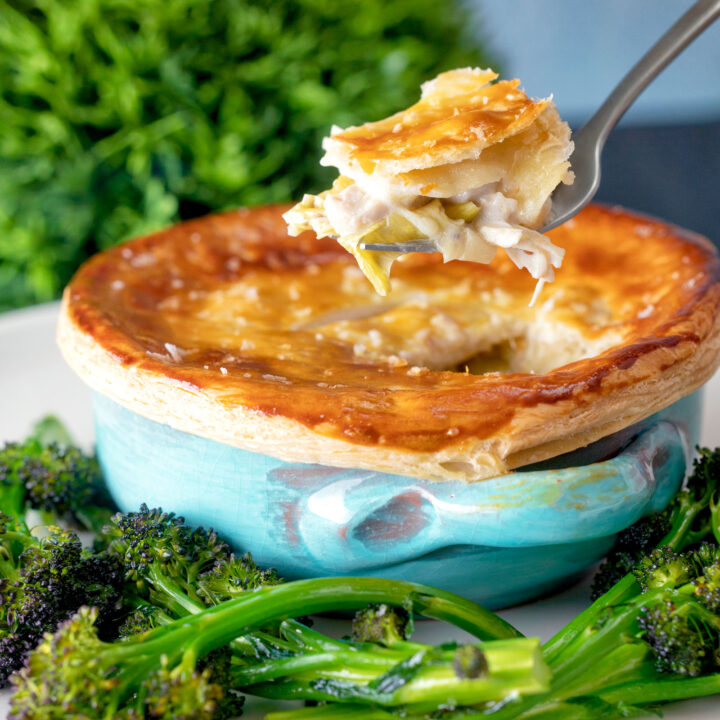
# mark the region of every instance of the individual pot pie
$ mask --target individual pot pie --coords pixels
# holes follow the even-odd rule
[[[537,291],[554,277],[554,268],[560,267],[564,251],[538,232],[548,214],[553,190],[561,182],[573,182],[568,159],[573,149],[568,125],[561,120],[551,99],[531,100],[519,87],[519,80],[492,83],[498,75],[490,70],[467,68],[446,72],[423,84],[421,99],[411,107],[385,119],[344,130],[334,127],[322,143],[325,153],[320,164],[337,167],[341,173],[329,191],[307,196],[285,215],[292,235],[309,229],[321,236],[333,236],[352,254],[377,291],[384,296],[390,291],[389,271],[398,254],[361,249],[361,243],[378,244],[431,239],[446,261],[456,259],[488,263],[501,247],[518,267],[527,269],[537,281]]]
[[[264,207],[211,216],[128,242],[89,259],[65,290],[59,326],[59,343],[65,358],[92,388],[142,416],[206,438],[287,461],[366,469],[425,479],[476,481],[578,448],[635,423],[697,389],[718,366],[720,339],[720,263],[709,242],[657,221],[618,210],[592,206],[551,234],[551,240],[567,250],[563,269],[535,306],[528,307],[535,280],[502,252],[488,264],[459,261],[444,263],[441,254],[407,255],[395,263],[393,294],[382,298],[368,284],[351,256],[332,240],[307,233],[291,238],[281,215],[288,207]]]

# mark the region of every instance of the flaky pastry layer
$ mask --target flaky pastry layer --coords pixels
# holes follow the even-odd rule
[[[720,349],[720,263],[708,242],[662,223],[618,210],[591,207],[551,235],[568,250],[563,271],[534,308],[527,306],[534,282],[502,255],[489,265],[461,262],[443,263],[438,255],[410,255],[396,265],[396,287],[388,299],[374,293],[343,249],[310,233],[291,239],[280,216],[286,207],[265,207],[206,217],[139,239],[95,256],[82,267],[65,292],[58,330],[59,345],[67,361],[90,386],[139,414],[187,432],[290,461],[361,468],[420,478],[478,480],[579,447],[638,421],[698,388],[717,368]]]
[[[519,90],[520,80],[502,81],[490,84],[498,75],[490,69],[464,68],[443,73],[422,85],[422,97],[416,104],[385,119],[342,130],[337,128],[324,142],[325,156],[322,163],[338,167],[350,175],[354,166],[369,175],[377,170],[385,174],[395,174],[478,158],[484,149],[516,134],[530,126],[549,104],[548,100],[535,101]]]

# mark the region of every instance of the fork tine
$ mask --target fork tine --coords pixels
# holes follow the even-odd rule
[[[359,243],[359,249],[366,250],[384,252],[392,252],[405,253],[416,252],[431,253],[438,252],[436,245],[432,242],[410,241],[408,242],[386,243]]]

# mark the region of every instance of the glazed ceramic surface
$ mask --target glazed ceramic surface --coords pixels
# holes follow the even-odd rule
[[[286,578],[332,575],[381,575],[436,585],[462,594],[491,607],[506,606],[542,594],[597,560],[611,546],[614,535],[648,512],[664,507],[683,479],[688,447],[697,440],[700,398],[697,392],[640,424],[556,460],[553,467],[531,468],[476,483],[426,481],[378,472],[289,463],[182,432],[144,418],[97,394],[94,400],[98,454],[112,494],[122,510],[135,510],[142,502],[184,515],[191,523],[212,526],[242,550],[250,550],[261,565],[272,565]]]

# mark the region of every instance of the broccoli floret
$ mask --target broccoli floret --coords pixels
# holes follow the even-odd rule
[[[713,451],[706,448],[697,448],[698,456],[694,461],[692,471],[683,490],[676,495],[665,510],[643,518],[619,534],[613,547],[594,577],[591,592],[592,598],[597,599],[608,591],[636,568],[640,559],[659,546],[669,546],[678,552],[710,538],[720,541],[720,506],[716,506],[714,499],[720,484],[720,448]]]
[[[217,700],[213,720],[227,720],[238,717],[242,713],[245,697],[235,687],[235,681],[232,669],[233,652],[227,646],[213,651],[200,662],[199,667],[208,674],[209,680],[222,690],[222,697]]]
[[[698,457],[694,460],[692,472],[687,481],[685,489],[676,495],[666,511],[672,528],[663,542],[681,550],[714,536],[715,540],[720,540],[720,529],[714,500],[720,484],[720,448],[713,450],[697,447]]]
[[[198,577],[198,593],[209,606],[237,597],[250,590],[269,585],[276,585],[282,582],[274,569],[264,570],[258,567],[249,552],[241,556],[229,555],[225,558],[218,559],[212,567]]]
[[[38,640],[31,635],[29,639],[25,634],[16,632],[12,634],[0,634],[0,688],[4,687],[11,675],[23,666],[25,659],[34,648]]]
[[[58,520],[65,520],[94,531],[98,530],[109,515],[110,499],[103,481],[97,459],[69,443],[67,431],[54,419],[47,419],[37,425],[35,434],[21,443],[7,443],[0,451],[0,508],[7,514],[19,517],[23,516],[27,507],[46,513]],[[67,440],[67,442],[47,441],[47,437]]]
[[[643,602],[638,618],[642,638],[652,649],[658,671],[694,677],[717,668],[716,656],[720,632],[720,618],[715,614],[720,607],[717,601],[720,594],[718,563],[720,548],[704,542],[699,548],[678,554],[667,546],[656,549],[642,561],[634,572],[643,590],[637,602]]]
[[[37,711],[42,706],[46,720],[64,717],[88,717],[87,707],[98,709],[96,717],[104,717],[103,711],[112,691],[113,682],[108,682],[104,677],[105,668],[82,652],[83,648],[95,653],[101,646],[94,623],[97,616],[96,611],[83,607],[76,615],[62,623],[55,632],[45,634],[37,649],[30,653],[25,667],[11,679],[15,690],[10,713],[17,720],[30,720],[38,716]]]
[[[77,614],[60,625],[54,634],[47,633],[36,650],[31,653],[25,666],[12,680],[15,690],[12,700],[13,717],[19,720],[36,719],[38,709],[42,707],[42,717],[51,720],[70,717],[125,718],[204,718],[216,720],[229,716],[218,713],[223,706],[225,689],[213,680],[213,667],[209,664],[202,668],[194,659],[196,643],[184,623],[163,627],[148,634],[114,643],[106,643],[99,639],[96,626],[97,610],[83,607]],[[225,634],[217,643],[227,642],[230,638]]]
[[[193,528],[185,524],[184,518],[142,505],[139,512],[117,513],[103,530],[108,553],[117,559],[124,569],[126,579],[133,582],[135,592],[175,618],[198,612],[208,605],[215,605],[243,594],[248,590],[281,582],[274,570],[263,570],[255,564],[250,554],[235,556],[228,545],[211,529]]]
[[[380,605],[371,606],[356,613],[352,623],[352,635],[354,640],[358,642],[370,642],[379,643],[385,646],[390,647],[404,641],[408,640],[412,632],[412,621],[408,613],[401,608],[393,608],[384,603]]]
[[[0,686],[4,685],[10,673],[20,667],[29,651],[36,646],[45,631],[54,631],[60,621],[67,619],[82,605],[91,603],[99,607],[102,613],[101,629],[109,634],[122,587],[122,576],[117,562],[103,554],[95,555],[83,549],[77,534],[54,527],[49,528],[49,535],[40,539],[33,537],[23,522],[4,516],[0,519],[0,556],[4,560],[0,564],[0,646],[3,650],[0,665]]]
[[[691,600],[678,603],[669,597],[649,607],[643,606],[638,617],[638,624],[641,630],[641,638],[651,647],[655,661],[655,667],[660,672],[696,677],[706,672],[718,669],[714,649],[717,645],[717,628],[712,629],[706,625],[707,615],[699,605]]]
[[[687,489],[695,501],[700,501],[708,496],[708,492],[712,495],[717,487],[720,477],[720,447],[713,450],[701,447],[697,447],[698,456],[693,460],[693,470],[688,480]]]
[[[614,546],[599,568],[593,579],[591,594],[592,598],[596,599],[608,591],[611,587],[634,569],[641,557],[655,548],[669,530],[670,526],[668,515],[660,512],[652,514],[641,519],[631,526],[618,534]]]
[[[125,579],[133,584],[128,603],[136,605],[139,598],[147,607],[133,613],[123,624],[121,635],[126,636],[148,629],[147,624],[151,626],[200,612],[208,605],[215,605],[238,596],[250,589],[280,582],[274,571],[260,570],[249,555],[236,557],[229,546],[211,529],[193,528],[185,524],[184,518],[142,505],[138,512],[116,514],[102,531],[108,554],[119,562],[123,569]]]
[[[122,627],[121,634],[127,636],[146,629],[147,622],[153,625],[200,612],[208,605],[216,605],[239,596],[249,590],[282,582],[273,570],[262,570],[254,562],[250,554],[235,556],[228,545],[211,529],[193,528],[185,524],[184,518],[142,505],[138,513],[117,513],[102,531],[109,555],[117,560],[123,568],[125,579],[133,584],[129,604],[137,605],[138,597],[147,607],[131,614]]]
[[[103,531],[109,540],[108,551],[122,561],[130,579],[137,580],[154,566],[160,565],[177,577],[184,577],[186,582],[193,582],[202,571],[230,553],[230,547],[210,529],[192,528],[185,524],[184,518],[156,509],[149,509],[144,503],[138,512],[118,513],[111,518],[111,522]]]
[[[120,625],[117,632],[119,639],[130,638],[137,635],[141,635],[154,629],[165,623],[161,621],[159,614],[160,610],[149,605],[142,605],[131,612],[126,616]]]
[[[121,564],[127,580],[134,582],[136,592],[175,617],[199,611],[205,606],[198,594],[197,582],[200,575],[231,555],[230,547],[213,531],[187,526],[181,517],[142,505],[138,513],[117,513],[103,530],[103,536],[107,543],[107,552]]]
[[[109,640],[117,636],[117,625],[120,618],[124,614],[120,609],[125,583],[125,577],[122,567],[119,562],[105,551],[95,552],[84,548],[77,569],[76,582],[82,590],[71,604],[74,612],[81,605],[92,606],[98,610],[98,619],[96,623],[101,638]]]
[[[43,446],[35,441],[22,446],[23,460],[14,468],[18,478],[27,490],[27,501],[30,507],[43,511],[50,512],[61,518],[72,517],[75,510],[91,503],[94,492],[94,486],[99,482],[100,474],[99,466],[96,459],[87,455],[77,448],[71,447],[62,447],[55,444]]]
[[[693,581],[695,589],[695,595],[699,603],[711,612],[720,616],[720,583],[716,577],[701,576]],[[716,566],[716,573],[720,570],[720,566]]]
[[[617,552],[612,549],[602,562],[595,574],[592,580],[590,595],[592,600],[596,600],[607,592],[635,568],[638,561],[639,556],[634,553],[626,552]]]
[[[146,715],[153,718],[163,718],[181,720],[215,720],[219,717],[218,708],[224,698],[223,688],[212,680],[210,669],[186,671],[182,666],[170,670],[164,663],[160,669],[152,673],[144,685],[144,710]]]
[[[66,618],[82,604],[75,604],[68,613],[68,600],[75,597],[76,587],[75,576],[82,547],[76,535],[51,528],[51,535],[41,540],[36,540],[22,524],[4,516],[0,543],[4,551],[3,578],[0,587],[0,635],[4,648],[0,686],[4,685],[10,673],[21,666],[27,651],[36,645],[44,631],[54,629],[59,621]]]
[[[677,553],[668,546],[663,546],[653,550],[639,561],[633,572],[644,592],[657,588],[673,588],[690,581],[695,575],[692,556]]]
[[[663,512],[656,512],[642,518],[628,528],[618,534],[614,548],[618,550],[636,553],[642,553],[647,552],[657,546],[660,541],[669,529],[669,521],[667,515]]]
[[[695,596],[699,603],[713,613],[720,616],[720,547],[710,543],[702,543],[694,552],[694,557],[698,570],[698,576],[692,581]]]
[[[175,619],[160,608],[156,606],[142,602],[136,597],[125,598],[132,601],[135,605],[134,609],[125,615],[116,632],[117,638],[122,640],[143,634],[162,626],[171,624]]]
[[[79,539],[75,533],[62,531],[58,528],[50,528],[51,534],[25,549],[20,557],[20,579],[12,585],[20,602],[16,603],[12,614],[9,619],[19,626],[39,627],[41,632],[55,627],[59,621],[66,618],[68,604],[72,605],[72,611],[76,610],[82,603],[75,604],[76,593],[82,590],[81,582],[77,576],[80,568],[82,552],[82,546]]]

